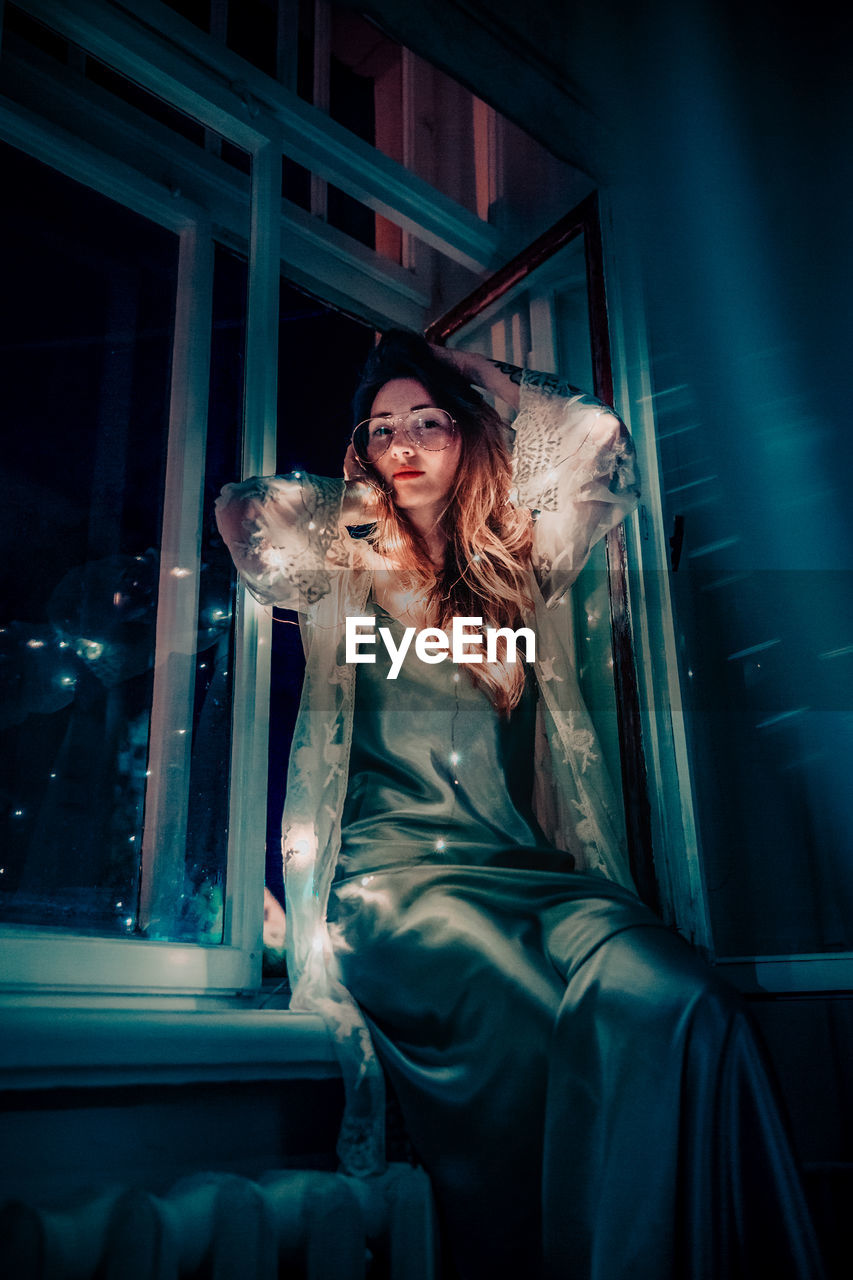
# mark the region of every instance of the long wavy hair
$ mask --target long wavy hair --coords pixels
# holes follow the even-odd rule
[[[447,540],[444,567],[435,569],[422,539],[375,470],[372,474],[380,489],[376,522],[368,538],[377,552],[395,562],[406,584],[423,592],[429,624],[449,630],[453,616],[482,616],[485,627],[519,627],[523,610],[533,607],[525,582],[532,541],[532,524],[529,512],[517,508],[510,502],[511,466],[505,423],[456,368],[436,356],[422,336],[402,330],[387,331],[366,362],[353,402],[354,424],[369,418],[376,395],[387,382],[399,378],[414,378],[426,388],[436,406],[446,409],[456,421],[461,437],[460,462],[440,522]],[[471,679],[482,687],[502,716],[509,714],[522,695],[525,680],[524,663],[506,661],[506,645],[500,642],[497,662],[466,665]]]

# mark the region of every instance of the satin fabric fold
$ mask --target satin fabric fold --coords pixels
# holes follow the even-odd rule
[[[508,1276],[568,1280],[728,1280],[771,1274],[775,1280],[816,1280],[824,1273],[784,1124],[747,1011],[734,991],[627,891],[589,874],[524,870],[524,849],[516,849],[514,867],[397,866],[342,880],[333,889],[332,910],[340,928],[343,977],[368,1019],[379,1055],[395,1089],[415,1148],[431,1176],[450,1253],[462,1280]]]
[[[774,1280],[818,1280],[820,1263],[793,1155],[746,1008],[734,990],[627,889],[594,873],[574,871],[572,856],[547,844],[529,807],[536,687],[532,677],[510,722],[500,720],[484,693],[446,665],[429,666],[407,657],[396,683],[386,680],[388,658],[359,668],[341,855],[330,901],[330,921],[343,981],[367,1019],[378,1055],[396,1091],[414,1147],[431,1176],[450,1257],[462,1280],[737,1280],[772,1274]]]

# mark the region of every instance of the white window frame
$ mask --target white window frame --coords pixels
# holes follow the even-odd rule
[[[104,92],[52,69],[39,78],[54,102],[52,118],[20,103],[0,98],[0,138],[46,164],[177,234],[180,245],[157,631],[157,653],[192,648],[175,642],[195,631],[199,575],[171,572],[198,565],[208,397],[214,237],[249,250],[242,474],[269,474],[275,467],[279,277],[282,273],[374,323],[423,326],[428,297],[413,275],[280,199],[281,156],[287,153],[459,262],[480,267],[501,254],[495,230],[198,30],[156,0],[123,7],[100,0],[80,0],[70,10],[46,0],[21,0],[17,7],[245,151],[252,160],[248,219],[245,176],[166,130],[125,104],[108,104]],[[260,984],[271,619],[240,586],[237,594],[224,939],[221,946],[106,937],[28,926],[0,925],[4,962],[0,990],[7,1007],[60,997],[71,1000],[141,996],[195,1001],[254,993]],[[160,772],[187,772],[187,723],[191,708],[192,664],[189,654],[181,669],[155,671],[151,729],[170,750]],[[187,801],[170,795],[170,823],[179,834],[165,842],[164,788],[154,769],[147,788],[142,918],[158,899],[157,870],[183,860]],[[181,188],[161,181],[165,156],[181,174]],[[121,139],[133,165],[118,155]],[[345,290],[340,288],[341,266],[347,267]],[[138,146],[127,150],[127,129]]]
[[[147,784],[141,914],[144,921],[172,864],[184,862],[189,779],[188,756],[192,708],[193,643],[197,612],[212,318],[213,226],[207,211],[79,138],[8,101],[0,102],[0,134],[6,142],[178,235],[179,253],[157,623],[156,653],[184,654],[175,664],[156,663],[150,733],[162,744]],[[4,995],[15,1002],[49,992],[220,994],[256,989],[260,980],[265,824],[270,618],[242,591],[236,609],[231,758],[231,785],[223,943],[217,946],[94,936],[62,930],[7,925],[2,927]],[[276,414],[280,149],[269,138],[237,121],[229,139],[251,151],[252,169],[249,245],[249,304],[246,341],[243,465],[245,475],[273,469]],[[183,773],[184,790],[165,789],[160,773]],[[164,837],[166,803],[176,837]]]
[[[166,767],[183,767],[186,784],[182,793],[168,792],[172,820],[185,832],[189,777],[186,757],[191,729],[192,645],[187,639],[195,635],[208,397],[213,257],[213,232],[207,213],[183,198],[170,196],[128,167],[103,157],[84,141],[62,133],[0,102],[0,137],[39,160],[178,235],[179,243],[176,317],[170,393],[165,512],[161,551],[156,652],[184,653],[184,664],[158,664],[155,672],[151,730],[172,753],[160,755]],[[175,944],[132,938],[111,939],[36,927],[2,926],[4,989],[20,995],[49,987],[57,991],[239,990],[256,986],[260,975],[261,894],[248,891],[252,882],[263,885],[265,762],[262,740],[268,704],[268,674],[263,652],[272,625],[261,609],[243,596],[237,613],[232,754],[232,802],[238,818],[229,825],[224,945]],[[275,361],[269,360],[270,300],[257,299],[247,338],[246,371],[254,364],[253,397],[246,396],[245,466],[250,471],[269,463],[269,402],[275,398]],[[185,859],[184,842],[178,838],[167,850],[157,824],[165,789],[153,775],[146,789],[143,907],[157,894],[157,871],[165,872],[164,860]],[[267,248],[250,254],[250,279],[275,280],[273,238],[256,230],[252,242]],[[258,164],[255,187],[259,192],[267,170]],[[258,195],[253,206],[253,228],[261,222],[255,210],[264,203]],[[174,568],[191,568],[192,573],[175,576]]]

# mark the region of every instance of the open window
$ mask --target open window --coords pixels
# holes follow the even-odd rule
[[[612,403],[613,386],[598,204],[592,195],[428,329],[430,338],[498,359],[556,374]],[[643,899],[655,910],[660,910],[660,897],[654,871],[649,798],[629,604],[628,567],[624,534],[617,528],[595,549],[569,595],[563,598],[562,622],[577,670],[580,687],[594,723],[611,777],[621,787],[626,838],[634,880]]]
[[[255,992],[260,982],[269,672],[273,620],[229,577],[211,518],[213,497],[227,478],[274,471],[278,465],[296,465],[286,423],[294,405],[292,373],[278,382],[293,290],[308,291],[314,311],[344,310],[364,333],[396,323],[422,330],[435,311],[465,295],[589,188],[589,179],[563,165],[475,97],[356,15],[325,3],[197,4],[92,0],[66,7],[39,0],[4,5],[0,75],[0,134],[8,174],[6,279],[16,287],[18,331],[6,334],[7,390],[19,421],[7,508],[17,515],[7,561],[14,566],[2,639],[13,688],[5,728],[8,846],[0,887],[6,980],[19,999],[163,993],[193,999]],[[338,470],[348,429],[344,413],[327,418],[330,466]],[[532,203],[513,177],[520,170],[539,175],[542,198]]]

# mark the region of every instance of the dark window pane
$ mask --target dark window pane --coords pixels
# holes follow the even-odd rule
[[[166,5],[204,31],[208,31],[210,26],[210,15],[211,7],[210,0],[163,0]]]
[[[231,0],[228,12],[228,45],[233,51],[259,69],[272,77],[276,75],[277,27],[277,0],[239,0],[238,4]]]
[[[282,279],[280,297],[279,386],[277,472],[300,470],[319,475],[341,476],[343,458],[352,427],[350,403],[360,369],[373,346],[374,330],[300,291]],[[272,639],[266,886],[283,902],[283,890],[280,834],[288,756],[301,689],[305,661],[295,614],[275,609]],[[317,421],[317,386],[323,386],[323,418]],[[299,422],[312,422],[310,433],[299,431]],[[332,352],[335,378],[328,376]]]
[[[4,50],[12,49],[17,51],[18,41],[24,42],[61,61],[65,61],[72,46],[63,38],[13,5],[6,4],[3,16],[3,38]]]
[[[0,744],[4,860],[0,901],[6,919],[131,932],[135,929],[155,636],[162,484],[166,442],[178,248],[177,237],[5,145],[0,151],[5,179],[2,246],[5,305],[0,323],[0,358],[6,415],[0,670],[3,690]]]
[[[87,78],[155,120],[200,146],[204,146],[204,129],[202,125],[98,60],[88,57],[86,71]]]

